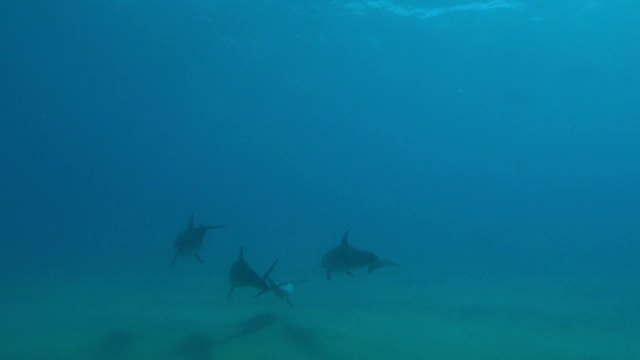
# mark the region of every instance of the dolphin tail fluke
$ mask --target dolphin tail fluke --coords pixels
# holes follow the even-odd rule
[[[393,266],[399,266],[394,262],[386,260],[379,260],[372,264],[368,267],[368,273],[370,273],[377,269],[384,267]]]
[[[268,288],[263,290],[258,293],[253,297],[256,298],[265,293],[270,291],[273,288],[271,287]]]
[[[274,262],[271,266],[263,276],[262,279],[265,281],[267,281],[267,279],[272,271],[275,267],[279,260],[280,259],[278,259],[274,261]]]
[[[264,279],[267,284],[268,284],[268,288],[262,290],[253,297],[256,298],[263,294],[272,290],[275,288],[279,288],[284,285],[285,285],[291,282],[288,282],[280,284],[275,284],[275,282],[270,278],[269,278],[268,274],[273,268],[277,262],[279,260],[276,260],[276,261],[269,270],[265,276],[266,276]]]
[[[305,279],[306,280],[289,281],[277,284],[276,284],[271,288],[278,287],[276,288],[281,288],[290,284],[291,284],[294,286],[296,286],[305,282],[307,280]]]

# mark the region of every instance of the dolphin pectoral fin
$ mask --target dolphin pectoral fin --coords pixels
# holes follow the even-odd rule
[[[353,272],[349,271],[345,271],[345,273],[351,276],[355,276],[355,274]]]
[[[196,253],[195,257],[200,263],[204,263],[204,262],[201,257],[197,254]]]
[[[174,265],[177,258],[178,258],[179,254],[176,254],[173,259],[171,263],[171,267],[172,266]]]
[[[326,276],[327,280],[331,280],[331,270],[329,269],[327,269]]]
[[[293,306],[290,299],[289,298],[288,296],[286,299],[286,300],[288,304],[290,307],[291,308],[293,309]]]
[[[236,286],[232,285],[230,290],[228,294],[229,299],[230,298],[232,294],[233,290],[234,292],[235,287]]]

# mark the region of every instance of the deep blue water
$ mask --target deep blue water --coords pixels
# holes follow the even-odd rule
[[[293,274],[324,281],[319,262],[324,252],[337,245],[344,230],[351,229],[351,242],[403,265],[392,277],[402,279],[407,273],[451,275],[506,274],[604,278],[624,289],[637,287],[640,270],[640,69],[640,5],[635,1],[436,1],[386,2],[309,0],[235,1],[124,0],[120,1],[9,1],[0,4],[0,133],[1,239],[0,283],[12,284],[44,275],[120,271],[125,273],[152,272],[171,263],[173,241],[194,211],[196,223],[231,225],[208,236],[202,251],[205,267],[184,258],[173,272],[224,277],[241,243],[261,269],[278,257]]]

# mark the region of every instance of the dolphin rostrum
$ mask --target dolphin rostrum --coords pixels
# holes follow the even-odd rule
[[[348,243],[348,237],[349,231],[346,231],[339,246],[329,251],[322,259],[321,267],[328,269],[326,275],[328,280],[331,280],[331,273],[338,271],[353,275],[352,271],[359,268],[367,268],[370,274],[372,271],[385,266],[398,266],[393,262],[379,259],[376,255],[368,251],[361,250],[353,247]]]
[[[231,267],[229,273],[229,279],[231,284],[231,288],[229,292],[228,297],[232,295],[233,290],[237,287],[253,287],[262,291],[270,288],[266,280],[278,261],[277,259],[262,277],[255,272],[246,262],[243,257],[243,248],[241,245],[238,259]]]
[[[225,227],[228,225],[209,226],[201,225],[197,227],[193,227],[193,214],[192,214],[189,221],[187,229],[182,232],[177,238],[174,243],[174,248],[176,253],[171,264],[173,265],[179,256],[194,256],[198,261],[203,262],[203,261],[198,254],[202,245],[204,237],[207,231],[207,230]]]

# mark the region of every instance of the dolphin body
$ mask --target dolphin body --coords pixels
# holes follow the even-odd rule
[[[262,291],[271,289],[266,280],[278,261],[277,259],[262,277],[253,270],[243,258],[243,248],[241,245],[238,259],[231,267],[229,273],[229,279],[231,284],[231,288],[229,292],[228,297],[232,295],[233,290],[237,287],[253,287]]]
[[[194,256],[198,261],[203,262],[203,261],[198,254],[202,245],[204,237],[206,234],[207,230],[225,227],[228,225],[209,226],[201,225],[197,227],[193,227],[193,214],[192,214],[189,221],[187,229],[182,232],[177,238],[174,243],[174,248],[176,253],[171,264],[173,265],[179,256]]]
[[[368,273],[385,266],[398,266],[393,262],[379,259],[376,255],[371,252],[358,249],[351,246],[348,242],[348,237],[349,231],[346,231],[339,246],[329,251],[322,259],[321,266],[327,269],[326,276],[330,281],[332,272],[344,272],[350,275],[353,275],[352,271],[361,268],[368,268]]]

